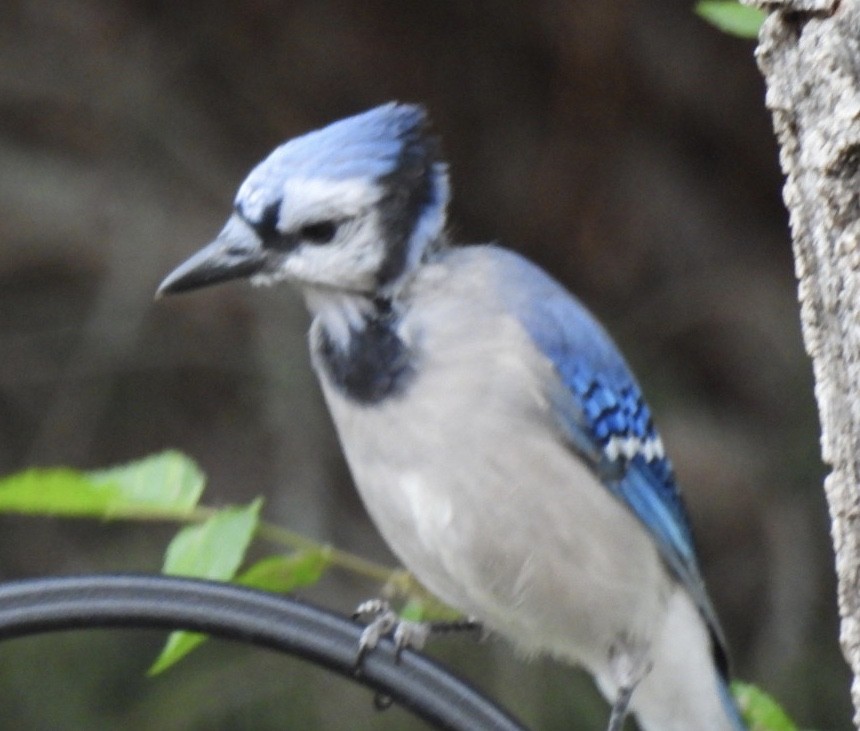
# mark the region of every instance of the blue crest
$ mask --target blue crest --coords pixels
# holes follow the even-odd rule
[[[378,181],[395,174],[404,163],[413,167],[418,163],[425,167],[432,167],[438,155],[438,141],[427,133],[428,121],[424,108],[418,105],[391,102],[360,114],[337,121],[325,127],[290,140],[276,148],[268,157],[253,169],[239,190],[236,202],[240,205],[251,191],[269,190],[274,199],[278,196],[282,181],[288,178],[302,178],[337,181],[358,179]]]

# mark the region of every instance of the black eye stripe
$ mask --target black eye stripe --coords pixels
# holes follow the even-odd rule
[[[272,245],[283,236],[277,227],[281,202],[279,200],[272,203],[264,209],[263,214],[258,222],[254,223],[253,226],[263,242],[264,246]]]
[[[292,250],[299,242],[295,234],[285,234],[278,229],[278,225],[281,203],[279,199],[265,207],[259,220],[251,220],[245,213],[240,203],[235,204],[235,210],[238,216],[248,224],[260,238],[263,248],[284,251]]]
[[[281,205],[281,201],[277,200],[265,207],[258,221],[252,221],[246,216],[241,205],[237,203],[235,207],[236,212],[258,235],[264,248],[288,251],[303,242],[318,245],[330,243],[335,237],[342,221],[327,219],[306,224],[295,231],[285,233],[279,230],[278,225]]]

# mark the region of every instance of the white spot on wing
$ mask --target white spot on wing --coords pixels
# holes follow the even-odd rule
[[[605,454],[612,461],[622,458],[629,460],[637,456],[643,456],[648,462],[665,457],[665,452],[661,439],[657,437],[642,439],[633,435],[621,436],[614,435],[610,438],[605,448]]]

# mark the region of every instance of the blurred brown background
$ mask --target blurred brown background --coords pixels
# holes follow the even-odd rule
[[[805,728],[849,729],[848,674],[838,653],[834,590],[810,368],[800,341],[792,262],[777,161],[751,43],[726,37],[697,19],[688,2],[381,0],[214,1],[5,0],[0,12],[0,473],[35,465],[104,466],[173,446],[195,457],[211,477],[206,500],[217,505],[266,495],[266,518],[383,562],[393,563],[354,494],[307,360],[305,314],[294,293],[235,284],[153,304],[152,293],[166,272],[219,231],[243,174],[276,144],[300,132],[393,98],[426,103],[444,142],[454,181],[453,229],[460,241],[497,240],[534,258],[583,298],[609,326],[641,377],[685,490],[711,591],[728,633],[738,674],[776,694]],[[20,640],[0,645],[0,729],[417,729],[402,711],[373,712],[370,695],[300,663],[251,649],[213,642],[171,673],[151,681],[143,675],[162,638],[158,634],[104,632]],[[0,578],[111,570],[156,570],[173,528],[7,518],[0,520]],[[431,650],[492,693],[537,729],[602,729],[607,709],[581,674],[546,661],[523,662],[502,643],[443,640]],[[335,573],[309,596],[344,612],[378,588]]]

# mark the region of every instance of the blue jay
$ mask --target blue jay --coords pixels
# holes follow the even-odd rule
[[[744,727],[728,691],[725,642],[698,568],[689,522],[669,462],[637,382],[610,337],[585,307],[536,265],[496,245],[450,246],[445,228],[449,189],[447,169],[422,107],[391,102],[284,143],[249,173],[236,194],[233,213],[216,239],[173,271],[160,286],[158,294],[181,292],[240,277],[257,284],[291,283],[300,289],[312,317],[309,338],[312,360],[356,485],[374,523],[399,559],[434,594],[531,654],[543,653],[586,668],[613,707],[610,727],[619,729],[629,708],[645,731],[738,731]]]

